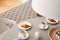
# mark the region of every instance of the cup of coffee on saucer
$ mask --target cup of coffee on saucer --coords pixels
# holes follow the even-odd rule
[[[40,29],[48,29],[48,27],[47,22],[44,21],[40,23],[39,26]]]

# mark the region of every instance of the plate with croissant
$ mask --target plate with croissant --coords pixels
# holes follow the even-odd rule
[[[58,22],[58,20],[53,18],[47,18],[46,21],[51,24],[57,24]]]
[[[25,21],[22,22],[21,21],[18,25],[19,30],[20,29],[27,30],[31,28],[31,24],[29,22]]]

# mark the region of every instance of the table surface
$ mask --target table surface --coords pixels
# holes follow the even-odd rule
[[[32,9],[31,4],[31,0],[28,1],[18,6],[6,11],[6,12],[0,14],[0,18],[1,17],[5,18],[10,19],[17,22],[18,23],[22,21],[23,20],[32,18],[36,18],[37,16],[36,17],[36,12]],[[12,26],[10,24],[8,25],[5,23],[6,26],[11,28]]]
[[[18,6],[6,11],[7,12],[5,12],[1,14],[0,15],[1,17],[6,18],[13,20],[17,22],[19,22],[26,19],[35,18],[37,16],[35,15],[36,13],[32,8],[31,4],[31,0],[28,1]]]
[[[48,30],[42,30],[38,27],[40,22],[44,21],[46,19],[42,17],[40,18],[36,18],[24,20],[25,21],[27,21],[31,23],[32,24],[32,28],[29,30],[28,31],[29,35],[30,35],[29,39],[26,40],[35,40],[35,36],[34,35],[36,31],[39,31],[40,33],[40,40],[50,40],[48,34],[49,34],[49,30],[56,27],[60,26],[60,21],[58,24],[54,25],[48,24],[49,28]],[[17,25],[15,25],[15,26],[10,29],[9,29],[2,34],[0,38],[0,40],[12,40],[16,39],[20,31]]]
[[[8,29],[14,27],[12,26],[14,25],[9,22],[12,21],[14,21],[18,23],[22,21],[23,20],[32,18],[36,18],[37,16],[36,17],[36,12],[32,9],[31,4],[31,0],[28,0],[28,1],[18,6],[6,11],[6,12],[0,14],[0,17],[4,18],[4,22],[2,23],[6,26],[2,27],[2,31],[4,28],[4,31],[3,32],[7,30]],[[10,21],[7,22],[7,19],[10,20]],[[1,28],[0,30],[1,32]],[[6,21],[6,22],[5,23],[5,21]]]

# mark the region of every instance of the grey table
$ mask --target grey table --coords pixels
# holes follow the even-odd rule
[[[28,0],[27,2],[23,3],[24,4],[19,5],[9,10],[6,11],[6,12],[0,14],[0,18],[4,18],[4,20],[3,20],[4,22],[3,23],[5,26],[2,27],[2,26],[0,26],[0,31],[2,31],[2,32],[0,32],[1,33],[7,30],[8,29],[13,27],[13,23],[10,23],[11,22],[11,20],[17,22],[18,23],[21,22],[22,20],[25,20],[25,19],[35,18],[38,17],[36,16],[36,12],[32,9],[32,7],[31,7],[31,0]],[[7,21],[9,21],[7,22]],[[1,20],[1,19],[0,19]],[[6,21],[6,22],[5,22]],[[0,22],[1,23],[1,22]],[[0,25],[1,25],[1,24]],[[3,31],[2,30],[3,30]]]
[[[32,18],[36,18],[36,16],[37,18],[36,13],[32,8],[31,4],[32,0],[30,0],[18,6],[6,11],[6,12],[0,14],[0,17],[9,19],[17,22],[18,23],[22,21],[23,20]],[[6,26],[10,28],[13,27],[12,25],[8,23],[4,23]],[[7,26],[7,24],[8,24],[8,25]]]
[[[21,21],[27,19],[34,18],[38,17],[36,16],[36,12],[32,9],[31,2],[33,1],[30,0],[20,5],[18,5],[18,6],[6,11],[6,12],[0,14],[1,17],[10,19],[15,21],[19,23]]]
[[[47,30],[42,30],[38,27],[39,23],[45,20],[46,19],[42,17],[40,18],[36,18],[24,20],[25,21],[27,21],[31,23],[32,24],[32,28],[29,30],[28,31],[29,35],[30,35],[29,39],[26,40],[35,40],[35,38],[34,34],[36,31],[40,31],[40,40],[50,40],[48,34],[50,29],[55,27],[60,26],[60,23],[59,23],[55,25],[47,24],[49,25],[49,29]],[[0,40],[13,40],[18,37],[16,36],[18,35],[20,30],[18,28],[16,24],[15,26],[10,29],[9,29],[2,34],[0,38]]]

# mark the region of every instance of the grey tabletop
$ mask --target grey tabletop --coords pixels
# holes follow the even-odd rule
[[[25,19],[36,18],[37,16],[36,16],[36,12],[32,9],[32,7],[31,7],[31,2],[32,2],[32,0],[30,0],[9,10],[8,10],[5,12],[0,14],[0,17],[2,17],[4,19],[4,22],[3,22],[4,25],[3,27],[0,27],[0,31],[2,31],[1,33],[7,30],[7,29],[9,29],[13,27],[14,23],[11,23],[11,21],[16,22],[18,23],[21,22],[22,20],[25,20]],[[10,20],[10,19],[12,19]],[[0,25],[1,25],[1,24]],[[3,30],[3,31],[2,30]]]
[[[33,1],[30,0],[26,2],[13,8],[9,10],[8,10],[5,12],[0,14],[1,17],[6,18],[13,20],[17,22],[19,22],[26,19],[35,18],[37,16],[35,14],[37,13],[32,9],[31,2]]]
[[[33,1],[30,0],[26,2],[13,8],[9,10],[8,10],[5,12],[0,14],[0,18],[1,17],[5,18],[10,19],[17,22],[18,23],[22,21],[23,20],[32,18],[36,18],[37,16],[36,17],[36,12],[32,9],[31,2]],[[7,23],[4,24],[9,27],[10,28],[13,26]],[[8,24],[9,25],[7,25],[7,24]]]
[[[24,20],[25,21],[27,21],[31,23],[32,24],[32,28],[31,29],[26,32],[28,32],[30,36],[27,40],[35,40],[35,36],[34,35],[36,31],[39,31],[40,33],[40,40],[50,40],[49,36],[48,33],[49,35],[49,30],[55,27],[56,27],[60,26],[60,23],[59,23],[55,25],[48,24],[49,28],[50,29],[44,30],[42,30],[38,27],[40,23],[41,22],[45,20],[46,19],[42,17],[40,18],[36,18]],[[16,39],[20,31],[17,25],[15,25],[15,26],[10,29],[9,29],[2,34],[0,38],[0,40],[12,40]]]

